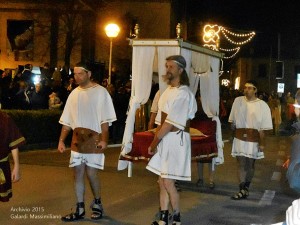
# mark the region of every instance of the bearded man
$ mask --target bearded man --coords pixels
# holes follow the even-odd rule
[[[185,70],[186,62],[184,58],[180,55],[174,55],[166,58],[166,71],[165,80],[170,86],[162,93],[158,103],[158,110],[155,122],[158,126],[156,135],[148,149],[149,154],[154,154],[146,168],[159,176],[160,200],[160,220],[152,222],[152,225],[168,225],[168,208],[170,203],[173,210],[173,224],[177,225],[181,224],[179,200],[179,194],[175,185],[176,180],[191,181],[191,140],[189,132],[189,121],[194,117],[197,110],[197,105],[195,97],[189,88],[189,79]]]

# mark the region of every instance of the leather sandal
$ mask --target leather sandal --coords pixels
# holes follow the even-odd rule
[[[181,225],[181,220],[180,213],[177,213],[173,215],[173,220],[172,225]]]
[[[157,223],[157,221],[154,221],[150,224],[153,225],[168,225],[168,223],[169,211],[167,210],[161,210],[160,213],[160,219]]]
[[[100,199],[94,199],[94,200],[91,205],[92,210],[91,219],[96,220],[98,220],[102,218],[103,216],[103,207],[101,203]]]
[[[85,213],[85,207],[84,202],[81,202],[76,204],[77,205],[76,207],[76,211],[75,213],[71,213],[65,216],[61,217],[61,220],[65,222],[69,222],[76,221],[82,219],[84,219]],[[80,209],[83,209],[83,212],[81,213],[80,214]]]
[[[237,200],[246,199],[249,195],[249,191],[245,188],[243,189],[242,189],[237,193],[233,196],[230,198],[233,200]]]

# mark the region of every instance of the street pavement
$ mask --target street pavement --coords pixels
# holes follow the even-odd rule
[[[257,161],[255,175],[248,200],[232,201],[229,197],[238,190],[235,159],[230,156],[231,148],[230,131],[224,127],[223,132],[225,163],[216,168],[215,180],[216,186],[214,190],[208,188],[207,167],[205,167],[206,182],[204,187],[196,187],[197,178],[196,162],[192,162],[192,182],[180,182],[182,225],[266,225],[280,222],[285,220],[285,212],[294,200],[300,197],[290,189],[285,177],[286,172],[281,166],[289,153],[291,142],[290,137],[267,135],[266,142],[265,159]],[[69,151],[62,154],[53,149],[45,149],[20,152],[20,156],[22,177],[21,181],[13,185],[13,197],[8,203],[0,203],[0,225],[8,224],[21,225],[25,224],[36,225],[47,225],[66,224],[59,219],[60,217],[75,210],[75,199],[73,185],[73,176],[72,169],[68,168]],[[159,209],[157,177],[145,169],[146,162],[134,163],[132,177],[127,178],[127,170],[117,172],[117,165],[120,147],[108,148],[106,154],[105,169],[99,173],[102,190],[102,200],[105,212],[103,219],[96,221],[91,220],[89,204],[92,200],[92,195],[87,182],[86,185],[86,218],[77,222],[71,222],[67,224],[140,225],[149,225],[156,215]]]

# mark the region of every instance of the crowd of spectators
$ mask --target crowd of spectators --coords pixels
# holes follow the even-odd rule
[[[24,67],[20,67],[13,71],[9,69],[0,70],[0,105],[2,109],[40,110],[41,109],[62,110],[70,93],[77,87],[73,76],[72,69],[65,66],[51,69],[46,62],[43,67],[39,68],[39,73],[37,77],[34,68],[28,63]],[[126,115],[129,103],[131,92],[131,80],[113,79],[111,84],[108,84],[108,80],[104,79],[100,84],[106,88],[112,97],[118,120],[114,122],[110,132],[114,143],[120,143],[125,127]],[[280,96],[276,93],[259,92],[257,97],[267,102],[271,110],[275,129],[274,132],[278,133],[280,123],[283,121],[292,120],[293,118],[292,106],[295,101],[292,94],[289,92]],[[236,97],[243,95],[243,93],[237,90],[231,90],[221,87],[220,92],[220,114],[220,118],[222,122],[227,123],[229,113],[233,102]],[[158,84],[154,83],[152,89],[148,105],[150,106],[155,94],[158,89]],[[149,107],[145,106],[145,112],[146,121],[149,113],[147,113]]]
[[[0,101],[2,109],[15,109],[28,110],[51,109],[62,109],[70,92],[76,87],[73,76],[72,70],[68,70],[65,66],[64,68],[59,67],[52,70],[50,69],[48,64],[46,63],[42,68],[38,67],[34,68],[31,64],[26,64],[24,67],[20,66],[14,71],[10,69],[0,70],[1,77],[0,78]]]
[[[32,65],[28,64],[13,71],[9,69],[0,70],[0,101],[2,110],[3,109],[38,110],[43,109],[58,110],[62,110],[70,93],[77,87],[74,77],[72,68],[60,67],[50,69],[47,63],[42,67],[38,69],[38,73],[36,73],[36,68],[33,68]],[[112,97],[118,120],[114,122],[110,130],[113,143],[120,143],[122,139],[125,127],[126,115],[129,103],[131,92],[131,80],[121,79],[113,79],[111,84],[108,84],[108,80],[104,79],[100,84],[106,88]]]

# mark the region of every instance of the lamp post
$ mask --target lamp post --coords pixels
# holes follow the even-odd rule
[[[120,29],[118,25],[114,24],[108,24],[105,28],[106,35],[110,38],[110,48],[109,65],[109,70],[108,85],[112,84],[111,83],[111,75],[112,59],[112,39],[118,36],[118,34],[120,31]]]

